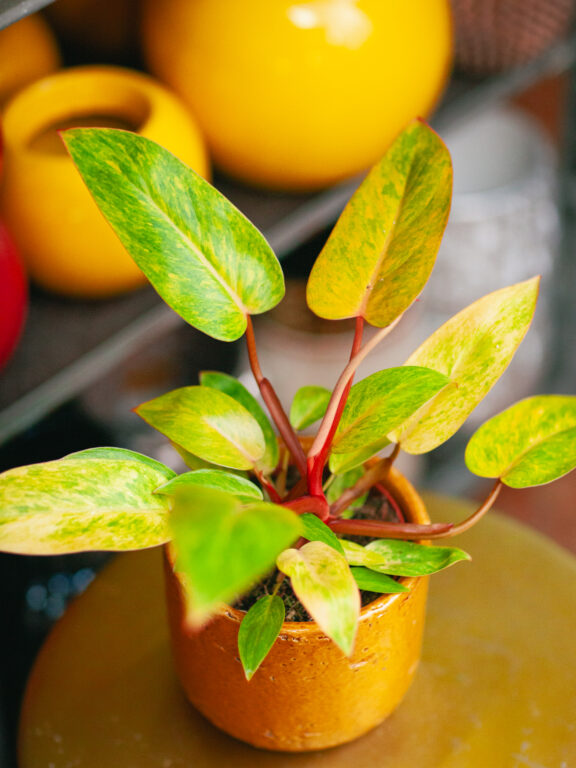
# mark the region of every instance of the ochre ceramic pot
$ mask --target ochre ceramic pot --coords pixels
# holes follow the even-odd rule
[[[409,592],[381,597],[362,609],[354,654],[349,660],[314,622],[286,622],[270,653],[250,682],[246,681],[238,655],[237,643],[238,629],[244,613],[226,605],[202,630],[192,631],[185,625],[183,593],[167,556],[165,560],[167,601],[176,669],[187,697],[200,712],[218,727],[235,737],[258,747],[283,751],[299,751],[323,749],[353,740],[382,722],[400,703],[412,680],[419,662],[425,615],[427,579],[402,578]],[[428,523],[429,519],[422,501],[408,481],[393,469],[387,485],[408,519],[416,523]]]
[[[58,69],[60,65],[60,56],[57,43],[53,34],[49,27],[40,15],[35,14],[19,21],[5,28],[0,31],[0,108],[18,91],[32,82]]]
[[[408,2],[373,0],[322,0],[314,3],[295,0],[162,0],[145,0],[142,35],[149,69],[189,102],[205,134],[215,162],[229,174],[258,185],[280,189],[307,190],[323,187],[362,171],[380,159],[390,143],[412,118],[429,114],[440,95],[450,69],[452,44],[449,0],[412,0]]]
[[[203,139],[189,111],[176,96],[147,76],[125,69],[110,67],[81,67],[63,71],[35,83],[19,93],[8,105],[3,120],[5,151],[4,181],[0,196],[2,214],[26,263],[31,278],[47,289],[70,296],[92,298],[105,297],[134,288],[146,281],[144,276],[129,256],[96,206],[58,136],[57,130],[75,126],[116,127],[134,131],[161,144],[205,177],[209,172]]]

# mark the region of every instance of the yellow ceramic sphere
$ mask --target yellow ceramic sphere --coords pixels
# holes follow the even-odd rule
[[[105,297],[135,288],[145,282],[146,278],[126,251],[97,207],[57,134],[57,130],[78,126],[114,127],[130,130],[158,142],[204,176],[208,176],[208,165],[203,138],[187,107],[170,91],[149,77],[126,69],[94,66],[69,69],[39,81],[20,92],[8,105],[3,120],[5,157],[4,176],[0,196],[0,210],[22,254],[31,277],[35,282],[52,291],[71,296],[92,298]]]
[[[60,56],[56,41],[49,27],[40,15],[36,14],[25,18],[5,28],[0,31],[0,106],[19,90],[35,80],[59,68],[60,64]]]
[[[203,129],[215,162],[230,174],[253,183],[276,188],[303,190],[322,187],[362,171],[380,158],[392,140],[413,117],[428,115],[439,97],[449,71],[451,59],[451,23],[448,0],[242,0],[238,2],[222,0],[148,0],[144,21],[144,38],[150,70],[171,86],[190,104]]]

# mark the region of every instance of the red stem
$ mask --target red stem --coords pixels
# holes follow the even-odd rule
[[[352,385],[354,376],[352,374],[341,396],[333,419],[321,448],[317,454],[308,460],[308,486],[310,494],[316,496],[323,496],[322,485],[322,477],[323,471],[332,442],[346,404],[350,389]],[[352,360],[356,355],[361,347],[364,324],[364,317],[356,317],[355,334],[349,360]]]
[[[444,523],[425,525],[365,520],[343,519],[328,520],[327,523],[334,532],[347,535],[366,536],[385,538],[415,540],[432,538],[449,532],[454,526],[450,523]]]
[[[252,372],[258,385],[263,399],[275,424],[288,449],[292,455],[300,473],[304,476],[307,470],[306,457],[302,448],[276,393],[268,379],[263,376],[259,363],[256,347],[253,325],[249,314],[247,318],[246,341],[249,360]]]
[[[269,481],[259,469],[255,467],[254,472],[260,483],[267,492],[272,502],[280,504],[282,500],[281,496],[274,485]]]
[[[393,496],[383,484],[379,483],[374,486],[385,497],[392,508],[397,518],[400,523],[405,523],[406,521],[405,517],[400,507]]]
[[[298,514],[309,513],[315,514],[317,516],[323,521],[327,521],[329,517],[329,505],[325,499],[317,496],[304,496],[292,501],[284,502],[283,506],[284,506],[292,510]]]

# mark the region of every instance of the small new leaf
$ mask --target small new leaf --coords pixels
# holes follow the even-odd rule
[[[282,270],[276,257],[261,233],[220,193],[205,180],[172,154],[151,140],[132,132],[113,129],[83,128],[65,131],[63,137],[74,162],[98,206],[131,256],[166,303],[188,323],[215,338],[227,341],[238,339],[246,329],[247,315],[265,312],[275,306],[284,296],[284,284]]]
[[[359,589],[366,591],[385,594],[389,594],[400,593],[409,591],[409,589],[398,581],[388,575],[371,570],[365,567],[352,567],[350,569]]]
[[[379,539],[371,542],[366,546],[366,550],[382,557],[382,562],[378,564],[365,562],[366,567],[385,574],[416,577],[432,574],[442,570],[461,560],[471,560],[470,556],[462,550],[454,547],[443,547],[429,546],[407,541]]]
[[[258,466],[266,473],[273,471],[277,466],[279,457],[278,438],[265,412],[258,402],[242,383],[232,376],[220,372],[206,371],[200,374],[200,383],[204,386],[216,389],[230,396],[242,405],[257,421],[264,436],[266,447],[263,455],[258,461]]]
[[[156,489],[155,493],[171,496],[194,492],[200,487],[205,488],[210,488],[232,494],[243,501],[263,500],[263,495],[261,489],[249,480],[238,475],[218,470],[201,469],[176,476],[168,482]]]
[[[297,391],[292,402],[289,416],[290,422],[296,430],[302,430],[311,425],[323,417],[328,405],[331,395],[330,390],[319,386],[304,386]]]
[[[439,446],[453,435],[476,406],[485,396],[505,370],[527,331],[533,316],[538,292],[539,278],[529,280],[491,293],[478,300],[450,319],[425,341],[406,362],[406,366],[421,365],[435,369],[449,377],[450,384],[389,435],[392,440],[401,444],[402,449],[411,454],[425,453]]]
[[[362,477],[364,473],[361,467],[357,467],[342,474],[336,474],[326,491],[326,498],[329,504],[331,504],[338,500],[344,491],[352,487]],[[363,506],[367,498],[368,494],[366,493],[351,503],[342,516],[345,518],[352,516],[355,510]]]
[[[200,386],[191,386],[174,390],[139,406],[136,411],[146,422],[183,448],[204,460],[219,465],[242,470],[251,469],[264,453],[265,441],[260,426],[251,414],[233,398],[213,388]]]
[[[284,573],[290,577],[293,591],[325,634],[333,640],[347,656],[352,655],[360,610],[360,598],[359,591],[344,557],[330,546],[320,541],[313,541],[298,549],[289,549],[281,553],[277,560],[277,566]]]
[[[499,477],[504,484],[514,488],[524,488],[552,482],[576,467],[576,396],[542,395],[522,400],[489,420],[475,432],[468,444],[465,455],[466,464],[474,474],[484,477]]]
[[[252,605],[241,622],[238,635],[238,646],[240,659],[245,673],[246,679],[250,680],[268,654],[280,632],[285,618],[285,607],[281,598],[276,595],[266,595]]]
[[[381,161],[373,168],[347,205],[312,269],[307,289],[307,301],[313,312],[326,319],[340,319],[360,316],[376,327],[385,327],[404,312],[421,292],[432,270],[449,212],[452,180],[452,171],[449,153],[439,137],[424,123],[415,121],[397,138]]]
[[[344,551],[339,539],[331,529],[315,515],[310,513],[304,513],[300,518],[303,525],[303,532],[302,536],[309,541],[321,541],[330,546],[343,555]]]

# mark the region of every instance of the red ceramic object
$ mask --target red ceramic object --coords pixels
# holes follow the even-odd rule
[[[19,338],[25,319],[27,304],[27,281],[19,255],[12,239],[6,227],[0,221],[0,367],[4,365],[10,356]]]

